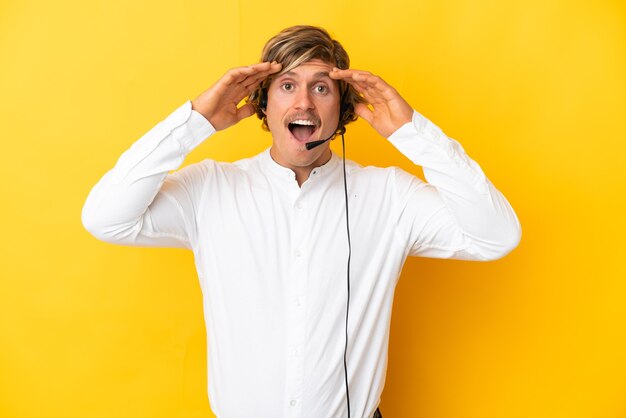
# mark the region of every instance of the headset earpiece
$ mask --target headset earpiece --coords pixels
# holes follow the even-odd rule
[[[340,133],[345,133],[345,123],[348,121],[344,121],[344,115],[350,111],[351,104],[348,99],[349,96],[348,91],[348,86],[346,85],[345,89],[342,93],[340,99],[339,128]]]
[[[267,105],[267,90],[263,88],[263,89],[260,90],[259,105],[260,109],[265,113],[265,112]]]

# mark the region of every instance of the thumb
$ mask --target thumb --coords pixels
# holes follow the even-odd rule
[[[241,121],[241,120],[251,116],[256,113],[255,109],[253,105],[249,103],[248,103],[238,108],[236,113],[237,121]]]
[[[355,111],[356,115],[362,118],[368,122],[371,126],[373,119],[373,113],[366,104],[362,103],[357,103],[354,108],[354,113]]]

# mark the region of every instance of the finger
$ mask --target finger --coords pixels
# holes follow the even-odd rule
[[[365,84],[361,82],[356,81],[351,78],[347,79],[341,81],[344,81],[353,87],[357,92],[363,96],[368,96],[368,86]],[[368,100],[372,97],[366,97]]]
[[[254,73],[256,71],[250,67],[236,67],[238,68],[233,68],[227,71],[225,75],[222,78],[223,84],[230,85],[238,83],[242,80],[249,75]]]
[[[226,102],[234,104],[235,106],[252,93],[255,89],[259,87],[260,83],[257,82],[256,84],[252,84],[248,86],[244,87],[240,85],[235,88],[232,88],[224,98]]]
[[[258,75],[260,78],[260,80],[263,80],[272,75],[278,73],[282,70],[282,64],[278,63],[274,61],[270,65],[270,67],[266,70],[259,73]]]
[[[345,80],[352,79],[355,74],[369,75],[370,73],[366,71],[353,69],[341,69],[334,67],[332,71],[329,73],[329,77],[336,79],[341,79]]]
[[[256,83],[246,86],[244,90],[244,97],[249,95],[253,92],[258,88],[259,88],[261,84],[262,83],[257,81]]]
[[[362,85],[368,94],[379,99],[384,99],[388,100],[393,98],[393,88],[378,76],[370,74],[365,75],[363,74],[355,74],[354,79]]]
[[[397,90],[382,79],[379,76],[371,75],[370,76],[364,77],[362,83],[366,85],[366,90],[369,95],[373,98],[375,98],[381,101],[387,101],[387,102],[396,100],[401,99],[401,97]]]
[[[272,61],[274,62],[265,62],[254,64],[248,67],[256,74],[266,76],[270,74],[276,73],[282,69],[282,64]]]
[[[270,75],[276,73],[282,69],[282,65],[276,62],[264,62],[250,66],[251,71],[252,70],[242,82],[246,85],[262,80],[266,78]]]
[[[367,84],[351,80],[346,81],[362,96],[369,102],[372,104],[376,104],[385,100],[382,97],[377,91]]]
[[[385,96],[383,93],[385,89],[389,87],[381,78],[366,71],[346,69],[346,70],[333,69],[333,71],[329,74],[331,78],[345,81],[351,85],[370,102],[379,102],[383,100]]]
[[[270,74],[267,72],[261,72],[263,73],[258,73],[247,78],[242,82],[245,87],[247,87],[250,85],[254,85],[258,84],[267,78]]]
[[[279,71],[282,67],[282,65],[274,62],[267,66],[252,68],[255,72],[249,74],[238,82],[242,85],[246,91],[250,85],[257,85],[261,82],[266,79],[271,75]]]
[[[346,69],[347,70],[337,70],[332,71],[330,74],[331,78],[342,79],[356,86],[360,86],[361,92],[367,91],[373,96],[388,99],[388,100],[394,97],[395,90],[379,76],[370,73],[366,71]]]
[[[261,62],[249,65],[248,67],[259,70],[269,70],[274,71],[275,69],[279,69],[283,66],[282,65],[276,61],[263,61],[265,62]]]
[[[236,88],[236,92],[238,96],[243,95],[243,97],[247,96],[257,89],[268,76],[267,74],[260,74],[253,77],[250,77],[244,82]]]
[[[272,74],[279,72],[282,68],[282,64],[275,61],[271,63],[269,73]]]
[[[234,84],[242,82],[248,78],[258,75],[265,77],[271,73],[278,71],[282,68],[281,64],[273,62],[263,62],[255,64],[231,69],[222,78],[226,84]]]
[[[344,81],[350,84],[361,93],[365,93],[367,89],[372,87],[365,81],[373,75],[366,71],[347,69],[343,70],[335,68],[328,74],[331,78]]]
[[[280,70],[281,64],[275,64],[265,63],[268,65],[261,65],[250,67],[241,67],[230,71],[217,83],[216,90],[220,96],[229,101],[233,101],[237,103],[244,97],[250,94],[259,84],[262,80],[266,79],[271,72],[275,72]],[[267,68],[264,70],[259,70],[263,68]]]

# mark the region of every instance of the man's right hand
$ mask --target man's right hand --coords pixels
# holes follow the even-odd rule
[[[254,114],[255,110],[251,103],[247,103],[238,108],[238,104],[256,88],[266,77],[279,71],[283,66],[278,63],[263,62],[253,65],[231,69],[212,86],[192,101],[192,108],[203,115],[213,126],[217,131],[225,129]]]

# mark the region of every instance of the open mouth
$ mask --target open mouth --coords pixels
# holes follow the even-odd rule
[[[301,142],[305,142],[312,138],[313,134],[316,132],[317,128],[316,124],[312,121],[304,119],[299,119],[293,121],[288,124],[288,128],[294,138]]]

